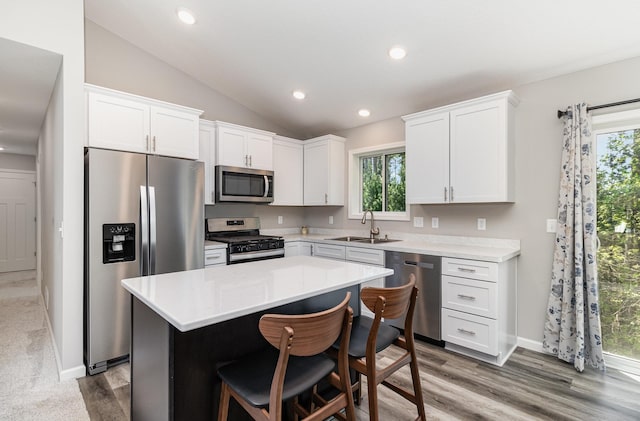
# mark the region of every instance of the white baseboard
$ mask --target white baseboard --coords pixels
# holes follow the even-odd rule
[[[61,382],[77,378],[84,377],[86,374],[86,369],[83,364],[69,369],[64,370],[62,369],[61,360],[58,350],[57,343],[56,343],[48,313],[44,305],[44,297],[40,294],[39,298],[40,302],[44,309],[45,318],[47,323],[56,362],[59,380]]]
[[[61,382],[68,380],[76,379],[82,377],[86,376],[86,368],[84,364],[65,370],[59,371],[59,377]]]
[[[543,348],[542,342],[532,340],[521,337],[518,337],[517,344],[519,346],[526,349],[537,352],[542,353],[546,353]]]

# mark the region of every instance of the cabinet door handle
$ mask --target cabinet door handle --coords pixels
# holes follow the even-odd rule
[[[147,151],[149,151],[149,135],[146,135],[145,140],[146,144],[145,149]]]
[[[448,201],[447,200],[447,188],[445,185],[444,190],[444,202]]]
[[[156,137],[154,134],[153,139],[153,152],[156,152]]]
[[[454,191],[453,186],[450,186],[450,201],[453,202],[454,200]]]
[[[244,166],[247,167],[248,165],[248,155],[245,155],[244,158]]]
[[[460,328],[457,328],[457,331],[461,333],[473,336],[477,335],[476,334],[476,332],[475,332]]]
[[[457,294],[458,297],[462,299],[473,301],[477,300],[476,299],[476,297],[468,295],[461,294]]]
[[[474,273],[477,271],[474,269],[460,267],[457,267],[458,271],[469,273]]]
[[[252,167],[252,155],[249,155],[249,167]]]

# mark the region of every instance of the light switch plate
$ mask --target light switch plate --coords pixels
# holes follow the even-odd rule
[[[424,218],[422,217],[414,217],[413,219],[413,223],[414,227],[416,227],[420,228],[424,227]]]
[[[277,219],[277,223],[279,224],[283,224],[283,216],[278,216]]]
[[[486,230],[486,218],[478,218],[477,221],[477,229],[480,230]]]
[[[434,228],[439,228],[439,218],[437,217],[432,217],[431,223],[431,227]]]
[[[546,222],[546,232],[549,233],[556,233],[557,225],[557,219],[547,219]]]
[[[334,218],[332,214],[330,217],[329,215],[329,224],[333,224],[334,222]]]

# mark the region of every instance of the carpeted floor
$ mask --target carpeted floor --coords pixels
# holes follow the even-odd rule
[[[18,420],[23,421],[34,420],[71,420],[75,421],[90,420],[76,380],[59,381],[51,338],[40,293],[35,280],[35,271],[0,274],[0,420]]]

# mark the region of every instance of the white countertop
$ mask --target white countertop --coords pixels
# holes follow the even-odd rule
[[[363,235],[356,234],[317,233],[313,234],[287,234],[283,235],[285,242],[294,241],[319,242],[329,244],[404,252],[456,258],[497,262],[503,262],[520,255],[519,241],[514,240],[491,239],[472,237],[435,236],[414,236],[387,243],[372,244],[357,242],[335,241],[330,239],[350,235]],[[399,238],[390,235],[389,238]]]
[[[228,244],[215,241],[213,241],[205,240],[204,242],[205,250],[220,249],[226,249]]]
[[[325,293],[393,274],[393,270],[372,266],[305,256],[297,256],[280,259],[273,259],[226,266],[218,266],[202,269],[126,279],[121,281],[123,287],[178,329],[184,332]]]

